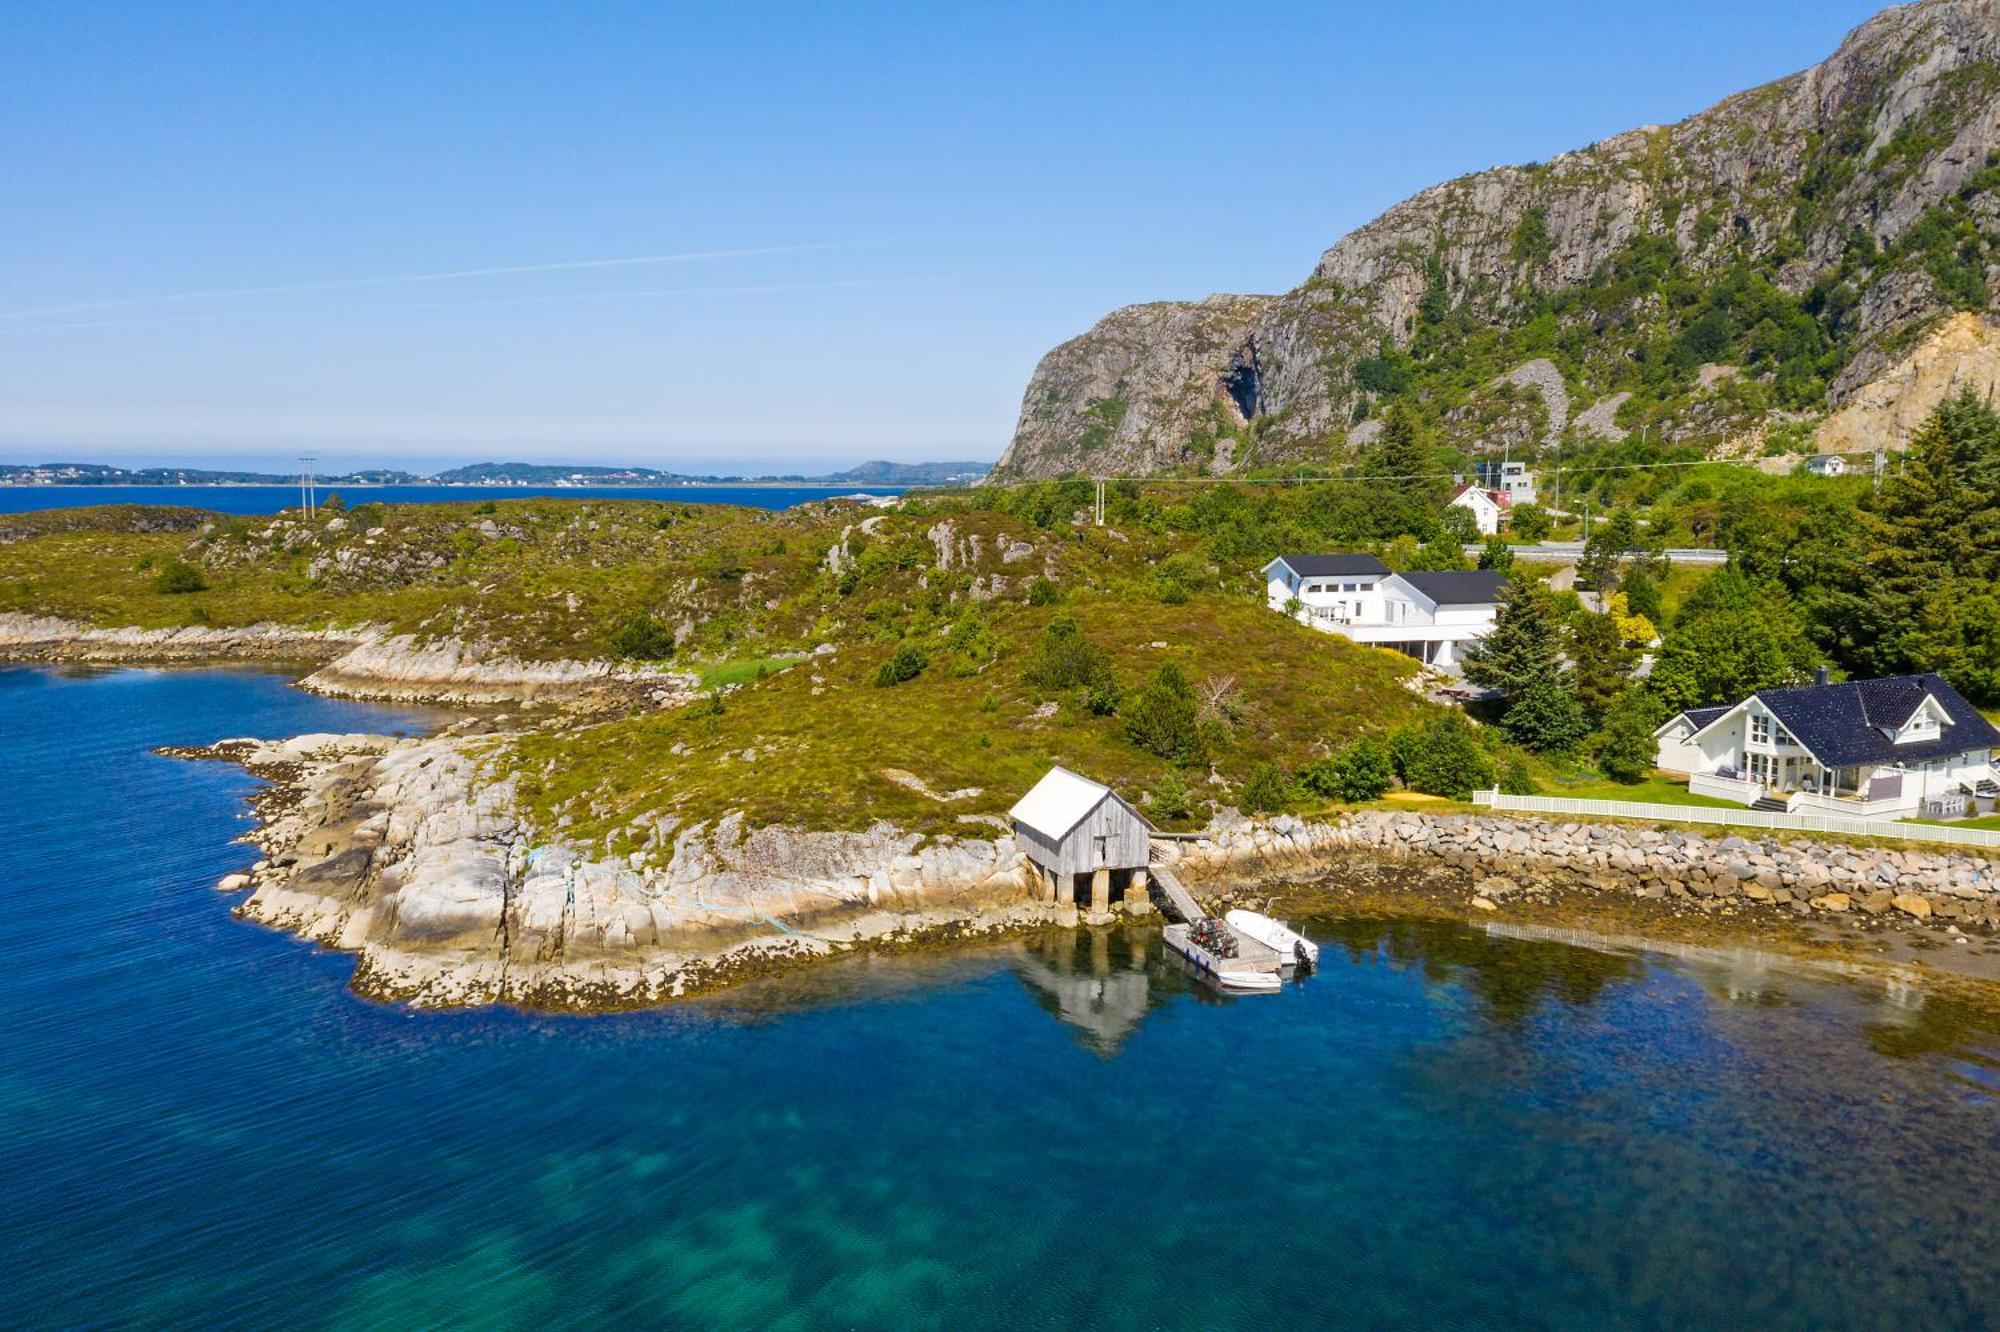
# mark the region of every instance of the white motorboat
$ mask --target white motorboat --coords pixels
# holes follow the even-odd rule
[[[1278,954],[1286,965],[1295,965],[1302,957],[1308,969],[1316,969],[1319,957],[1319,946],[1285,923],[1251,910],[1238,908],[1228,911],[1224,918],[1227,925],[1239,935],[1260,943]]]

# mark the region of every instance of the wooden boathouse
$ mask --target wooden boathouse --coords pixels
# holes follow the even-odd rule
[[[1104,785],[1056,765],[1013,807],[1009,815],[1019,846],[1042,876],[1046,901],[1073,904],[1093,917],[1109,917],[1115,895],[1129,911],[1142,912],[1151,908],[1148,890],[1152,824],[1131,804]]]

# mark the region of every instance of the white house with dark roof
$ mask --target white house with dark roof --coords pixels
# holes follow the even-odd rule
[[[1389,648],[1449,671],[1459,670],[1464,645],[1484,637],[1493,628],[1503,576],[1493,571],[1466,571],[1394,573],[1373,555],[1344,553],[1323,555],[1282,555],[1266,564],[1267,602],[1273,610],[1289,611],[1303,622],[1361,643]]]
[[[1823,669],[1812,685],[1758,691],[1735,705],[1691,710],[1676,715],[1655,731],[1660,769],[1689,774],[1691,791],[1760,807],[1876,818],[1951,817],[1991,809],[2000,789],[1993,762],[2000,731],[1936,673],[1831,684]]]
[[[1463,508],[1472,514],[1476,530],[1482,535],[1490,536],[1497,534],[1511,504],[1511,498],[1505,491],[1483,488],[1469,482],[1461,485],[1455,490],[1446,507]]]

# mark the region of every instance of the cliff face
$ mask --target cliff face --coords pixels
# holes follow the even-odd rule
[[[1001,475],[1220,467],[1340,454],[1356,424],[1394,398],[1405,398],[1468,448],[1517,396],[1501,381],[1514,366],[1545,356],[1557,366],[1579,414],[1619,392],[1634,395],[1597,414],[1603,425],[1650,424],[1656,436],[1720,442],[1778,413],[1835,409],[1901,359],[1944,315],[1987,307],[2000,256],[2000,0],[1929,0],[1878,14],[1815,68],[1731,98],[1677,125],[1633,130],[1539,165],[1497,168],[1432,187],[1335,243],[1300,287],[1278,298],[1229,297],[1123,309],[1046,356],[1031,381]]]

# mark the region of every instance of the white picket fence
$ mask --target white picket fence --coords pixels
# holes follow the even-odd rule
[[[1474,791],[1473,802],[1499,810],[1558,815],[1580,815],[1883,838],[1991,849],[2000,847],[2000,831],[1816,814],[1783,814],[1766,811],[1658,803],[1507,794],[1494,790]]]

